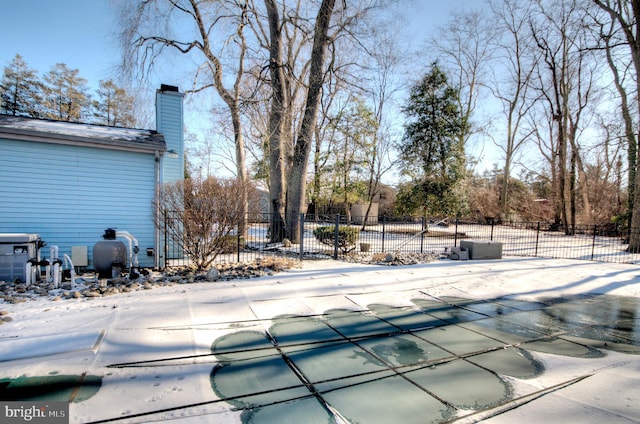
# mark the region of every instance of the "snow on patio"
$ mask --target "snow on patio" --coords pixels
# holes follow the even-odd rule
[[[511,257],[492,261],[442,261],[410,266],[377,266],[331,261],[305,261],[302,268],[256,279],[171,286],[101,298],[69,299],[55,302],[42,298],[18,304],[0,304],[13,320],[0,326],[0,399],[45,399],[70,401],[70,423],[141,422],[210,423],[251,422],[491,422],[636,422],[640,412],[640,323],[640,269],[635,265]]]

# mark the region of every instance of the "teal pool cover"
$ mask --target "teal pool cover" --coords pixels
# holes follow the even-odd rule
[[[265,332],[243,330],[219,338],[212,343],[212,351],[219,363],[211,373],[211,385],[217,396],[242,412],[242,421],[248,423],[381,423],[400,422],[405,423],[446,422],[514,402],[515,397],[510,377],[517,379],[534,378],[544,373],[544,365],[532,353],[541,352],[584,358],[602,357],[609,350],[633,354],[640,354],[639,299],[613,296],[587,296],[583,297],[544,299],[538,303],[505,298],[485,301],[449,297],[413,299],[414,307],[399,308],[376,304],[365,311],[331,310],[322,315],[309,317],[283,316],[274,318]]]
[[[208,380],[214,393],[204,395],[207,400],[192,404],[168,407],[164,411],[176,410],[198,405],[226,403],[239,414],[244,423],[443,423],[463,418],[473,420],[484,412],[494,414],[524,404],[534,397],[571,385],[590,376],[566,377],[567,381],[526,385],[521,383],[544,375],[545,367],[536,353],[545,353],[576,358],[601,358],[609,351],[635,355],[640,354],[640,299],[603,295],[540,299],[536,303],[507,298],[481,301],[450,297],[436,298],[423,292],[424,297],[412,299],[411,306],[401,308],[372,303],[364,310],[331,309],[315,316],[280,316],[264,321],[246,321],[227,323],[235,331],[213,340],[209,354],[114,364],[108,367],[155,367],[205,356],[216,359]],[[51,400],[79,402],[92,397],[101,390],[102,378],[94,375],[73,376],[52,374],[40,377],[24,377],[0,380],[0,400]],[[155,410],[101,420],[93,423],[110,422],[144,417],[161,411]]]

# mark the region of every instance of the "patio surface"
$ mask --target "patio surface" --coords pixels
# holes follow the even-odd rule
[[[95,299],[52,301],[42,299],[14,305],[0,305],[14,320],[0,327],[0,400],[70,400],[70,422],[279,423],[381,423],[470,422],[511,423],[640,422],[640,269],[638,265],[610,264],[583,261],[507,258],[489,261],[444,261],[412,266],[370,266],[334,261],[307,261],[302,268],[258,279],[174,286]]]

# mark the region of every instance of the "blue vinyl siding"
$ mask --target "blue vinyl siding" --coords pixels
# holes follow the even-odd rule
[[[168,154],[165,154],[162,160],[162,170],[163,168],[162,182],[171,182],[182,180],[184,176],[184,156],[183,113],[183,93],[173,92],[158,92],[156,98],[156,130],[163,134],[168,151],[175,151],[179,157],[172,157]]]
[[[88,246],[90,269],[93,265],[91,256],[93,245],[100,240],[105,228],[113,228],[129,232],[138,240],[141,251],[139,258],[141,266],[150,267],[154,265],[153,258],[143,254],[147,247],[155,247],[155,227],[153,221],[153,205],[155,190],[155,154],[27,141],[0,139],[0,233],[38,233],[49,246],[56,245],[60,247],[60,256],[65,253],[71,256],[71,246],[80,245]],[[48,257],[49,253],[46,247],[42,251],[43,257]]]

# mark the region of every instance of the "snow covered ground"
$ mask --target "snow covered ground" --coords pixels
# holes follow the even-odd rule
[[[0,304],[0,309],[13,319],[0,326],[0,387],[10,394],[7,387],[22,385],[28,393],[42,391],[43,399],[70,399],[70,423],[114,422],[119,423],[162,422],[186,423],[301,422],[294,402],[285,402],[277,415],[244,413],[232,397],[221,402],[214,375],[224,355],[214,355],[211,347],[228,335],[268,334],[277,317],[312,317],[321,321],[333,311],[364,311],[370,315],[374,304],[414,310],[419,301],[429,302],[436,299],[505,300],[535,302],[572,298],[576,295],[601,294],[631,301],[623,317],[628,345],[617,350],[583,341],[575,345],[600,354],[578,355],[552,347],[529,349],[533,362],[543,364],[545,371],[524,379],[486,368],[509,387],[509,396],[486,407],[455,408],[443,421],[506,423],[640,422],[640,309],[636,301],[640,296],[640,269],[637,265],[549,259],[508,257],[501,260],[469,261],[443,261],[411,266],[377,266],[331,261],[305,261],[302,268],[256,279],[179,285],[100,298],[53,301],[44,298],[17,304]],[[237,374],[254,386],[264,385],[269,376],[259,373],[255,375]],[[261,349],[249,344],[233,354],[254,358]],[[329,404],[336,423],[351,417]],[[590,309],[591,316],[583,317],[596,327],[601,317]],[[464,323],[451,323],[446,328],[469,329]],[[45,389],[54,382],[57,391]],[[375,403],[384,404],[385,398],[376,398]],[[417,415],[417,422],[428,421]],[[472,362],[474,357],[461,355]]]

